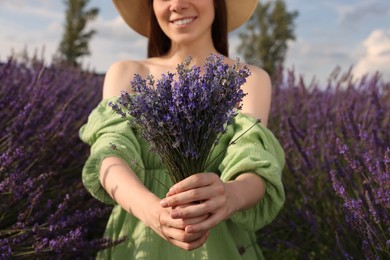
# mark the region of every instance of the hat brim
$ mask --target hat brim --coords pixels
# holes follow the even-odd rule
[[[149,8],[147,0],[112,0],[115,6],[123,20],[135,31],[143,36],[148,37],[149,33]],[[259,0],[246,0],[242,1],[236,0],[224,0],[226,1],[228,21],[227,20],[228,28],[228,32],[232,31],[236,29],[246,22],[252,15],[255,10]]]

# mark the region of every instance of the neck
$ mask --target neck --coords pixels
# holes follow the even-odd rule
[[[170,52],[164,57],[171,61],[171,63],[176,64],[182,63],[185,59],[191,56],[191,65],[203,66],[205,62],[207,57],[211,54],[215,54],[218,52],[214,49],[202,50],[186,50],[180,49],[182,50],[178,50],[171,52]]]
[[[169,59],[173,64],[178,64],[184,61],[188,56],[192,56],[192,60],[191,64],[201,66],[205,63],[205,59],[211,54],[215,54],[218,53],[213,44],[211,39],[201,41],[197,41],[187,44],[181,44],[173,42],[171,48],[165,56],[165,58]]]

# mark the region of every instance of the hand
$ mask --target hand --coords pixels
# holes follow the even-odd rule
[[[202,216],[191,218],[181,219],[179,218],[174,220],[171,216],[171,208],[164,208],[157,206],[159,209],[157,215],[157,220],[154,225],[149,226],[160,236],[174,245],[185,250],[189,251],[197,248],[203,245],[208,237],[208,231],[200,232],[196,232],[188,233],[185,229],[186,226],[198,223],[204,221],[208,216]],[[184,209],[189,205],[183,205],[178,207]]]
[[[199,173],[191,176],[171,187],[165,198],[161,202],[161,206],[167,208],[172,206],[172,210],[170,213],[171,219],[181,219],[185,220],[193,218],[208,216],[207,218],[200,222],[196,223],[190,223],[186,225],[184,230],[190,234],[195,233],[195,234],[207,232],[222,221],[227,219],[234,213],[234,209],[231,203],[232,195],[229,189],[229,183],[224,183],[215,173]],[[182,205],[188,205],[185,207],[178,207]]]

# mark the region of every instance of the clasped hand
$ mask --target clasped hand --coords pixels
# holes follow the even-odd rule
[[[173,244],[186,250],[192,250],[203,245],[208,238],[209,230],[225,219],[228,219],[233,212],[233,208],[229,207],[229,202],[231,195],[228,188],[228,183],[222,182],[218,175],[211,173],[199,173],[191,176],[171,187],[165,198],[160,203],[163,210],[159,218],[161,232],[166,239]]]

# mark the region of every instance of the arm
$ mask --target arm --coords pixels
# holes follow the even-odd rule
[[[260,119],[263,125],[267,126],[269,115],[270,110],[272,89],[271,82],[269,75],[263,70],[255,66],[248,66],[252,73],[252,74],[247,80],[246,84],[242,87],[243,91],[248,94],[244,97],[243,102],[242,113],[249,115],[255,118]]]
[[[210,217],[202,222],[186,226],[185,230],[189,233],[196,232],[204,232],[210,229],[222,221],[230,218],[234,213],[242,211],[254,206],[259,201],[264,197],[265,189],[265,184],[263,178],[251,173],[245,173],[241,174],[235,179],[227,182],[223,182],[218,175],[211,173],[201,173],[190,176],[176,185],[172,186],[165,199],[160,202],[163,207],[173,207],[183,204],[188,204],[195,201],[199,201],[202,203],[196,203],[191,206],[184,208],[180,208],[174,209],[171,213],[171,217],[175,219],[182,218],[192,218],[205,215],[210,213]]]
[[[201,216],[184,220],[170,218],[170,209],[165,209],[160,206],[160,199],[146,188],[126,162],[117,157],[107,157],[102,161],[99,178],[102,185],[109,194],[124,210],[141,220],[144,224],[152,229],[160,236],[174,245],[186,250],[191,250],[200,246],[205,242],[208,236],[208,232],[195,232],[189,233],[184,230],[185,226],[197,223],[204,220],[206,216]]]
[[[170,213],[173,218],[182,217],[193,217],[208,211],[211,217],[202,223],[186,227],[187,232],[194,231],[198,232],[209,229],[227,218],[238,226],[246,230],[255,231],[268,224],[274,219],[280,210],[285,200],[284,188],[281,180],[284,163],[284,152],[278,141],[269,130],[260,124],[259,124],[249,132],[240,138],[234,145],[230,145],[219,167],[221,175],[200,173],[186,179],[172,187],[167,196],[162,202],[162,207],[173,206],[190,201],[201,201],[201,203],[182,209],[176,209]],[[239,114],[235,120],[240,122],[232,124],[238,128],[234,135],[236,136],[253,123],[255,120]]]
[[[122,208],[142,221],[149,226],[156,226],[152,219],[157,214],[156,210],[159,203],[160,199],[148,190],[128,165],[128,164],[118,157],[107,157],[103,159],[101,164],[99,178],[102,186],[116,203],[118,203]],[[144,207],[144,205],[150,205],[148,211],[154,210],[151,215]]]

